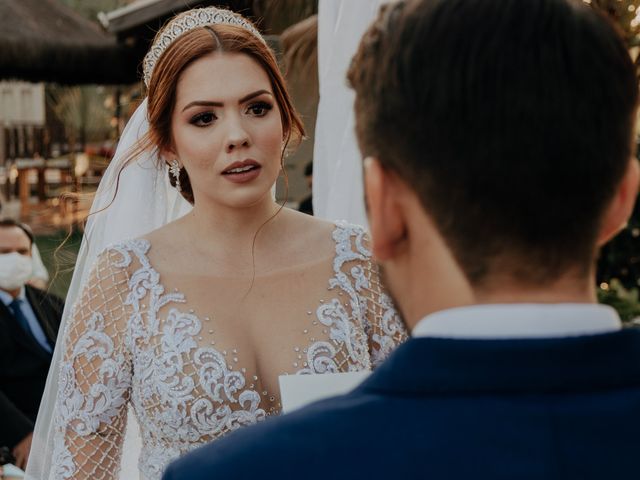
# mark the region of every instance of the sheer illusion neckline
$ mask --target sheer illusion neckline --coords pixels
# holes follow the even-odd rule
[[[256,280],[265,280],[313,268],[322,265],[331,264],[335,256],[335,251],[328,251],[326,255],[289,266],[282,267],[264,272],[258,273],[253,277],[249,275],[227,275],[205,274],[192,274],[187,272],[171,271],[167,271],[162,268],[158,269],[155,264],[155,260],[151,258],[150,254],[153,250],[153,244],[149,239],[141,238],[140,241],[144,247],[149,265],[159,275],[160,279],[170,275],[175,275],[179,277],[189,276],[195,278],[227,279],[240,281],[245,280],[249,281],[253,278]]]
[[[154,243],[149,238],[141,237],[136,240],[143,248],[148,265],[159,275],[160,279],[165,278],[170,275],[175,275],[181,277],[221,279],[227,279],[240,281],[244,280],[251,281],[252,277],[254,281],[267,279],[289,274],[327,264],[332,264],[336,256],[336,237],[341,229],[345,229],[346,225],[341,222],[333,223],[331,230],[326,236],[326,254],[319,257],[313,258],[291,265],[279,267],[263,272],[258,272],[254,275],[237,275],[229,274],[219,275],[207,273],[208,274],[193,274],[186,272],[164,270],[163,265],[158,269],[156,260],[152,256]]]
[[[321,267],[310,267],[305,263],[292,266],[290,278],[270,276],[273,281],[258,282],[255,295],[238,312],[234,311],[234,284],[225,285],[225,280],[205,282],[165,273],[162,281],[147,255],[152,243],[147,239],[135,239],[109,246],[101,255],[74,309],[65,333],[53,439],[52,478],[58,480],[76,477],[114,479],[118,470],[129,403],[140,426],[141,440],[138,467],[146,479],[159,480],[165,465],[182,454],[238,428],[264,420],[267,415],[280,413],[277,373],[318,374],[366,370],[378,365],[398,343],[406,339],[406,333],[389,297],[385,293],[369,251],[367,235],[360,227],[338,223],[333,231],[333,256]],[[208,317],[209,305],[221,308]],[[95,451],[101,452],[100,462],[95,462]],[[190,302],[174,285],[189,294]]]

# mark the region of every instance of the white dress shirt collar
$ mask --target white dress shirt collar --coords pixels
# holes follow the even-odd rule
[[[428,315],[417,324],[412,333],[412,337],[426,337],[472,339],[548,338],[600,334],[621,330],[621,321],[616,311],[607,305],[563,303],[562,304],[490,304],[448,309]]]
[[[0,301],[1,301],[7,306],[14,300],[14,296],[13,298],[12,295],[5,291],[0,289]],[[25,288],[26,287],[22,286],[19,293],[16,298],[27,301],[26,300],[26,295]]]

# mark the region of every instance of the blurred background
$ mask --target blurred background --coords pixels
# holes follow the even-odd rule
[[[313,156],[313,135],[318,98],[316,39],[318,0],[233,0],[199,1],[177,0],[0,0],[0,215],[21,220],[33,228],[45,264],[51,276],[50,291],[64,297],[69,284],[76,254],[82,235],[82,227],[94,192],[115,150],[120,133],[145,94],[141,78],[141,62],[155,35],[165,22],[177,13],[198,6],[225,6],[253,19],[277,54],[283,71],[287,71],[295,103],[306,125],[308,138],[287,160],[288,190],[283,176],[278,182],[277,197],[295,208],[310,194],[308,168]]]
[[[286,163],[288,189],[283,178],[278,181],[277,198],[295,208],[309,203],[314,132],[318,100],[317,47],[317,0],[0,0],[0,215],[21,220],[32,227],[45,264],[51,276],[49,289],[62,297],[66,295],[91,198],[115,150],[120,133],[128,119],[145,95],[141,77],[141,62],[155,34],[168,19],[177,13],[198,6],[224,6],[252,18],[276,52],[290,87],[294,102],[304,121],[308,137]],[[638,206],[626,230],[603,250],[598,266],[599,299],[616,307],[625,321],[640,316],[640,210]],[[640,67],[640,0],[583,0],[613,19],[624,33],[632,57]]]

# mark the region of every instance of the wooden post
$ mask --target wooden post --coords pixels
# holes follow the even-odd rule
[[[42,166],[43,167],[38,167],[38,197],[40,202],[46,201],[46,190],[45,173],[46,167]]]
[[[29,204],[30,194],[30,188],[28,180],[30,169],[26,168],[19,170],[18,179],[17,178],[18,186],[19,197],[21,208],[21,216],[25,216],[28,214],[30,206]]]

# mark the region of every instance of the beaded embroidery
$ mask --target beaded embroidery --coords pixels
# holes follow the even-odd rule
[[[207,316],[201,321],[192,310],[181,308],[187,301],[180,291],[166,292],[159,275],[146,257],[151,244],[145,240],[133,240],[108,248],[101,256],[90,282],[76,306],[64,336],[70,341],[62,365],[56,409],[52,479],[68,479],[81,472],[87,478],[117,478],[128,402],[132,404],[140,426],[143,446],[138,466],[147,480],[157,480],[168,463],[188,451],[239,427],[263,420],[267,415],[279,413],[280,404],[274,393],[257,389],[258,376],[247,378],[245,368],[237,368],[239,349],[219,351],[212,343],[201,342]],[[310,338],[308,345],[293,347],[294,362],[300,367],[291,373],[305,374],[364,370],[378,364],[394,346],[406,338],[406,332],[388,297],[381,291],[377,270],[371,261],[363,229],[340,222],[332,233],[337,248],[333,263],[333,278],[329,279],[327,292],[332,298],[322,299],[315,312],[301,311],[301,318],[310,325],[303,330],[306,335],[312,329],[326,338]],[[157,314],[164,307],[165,316]]]

